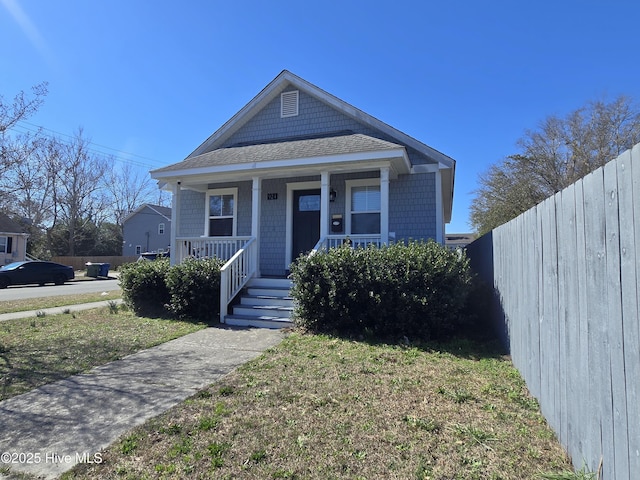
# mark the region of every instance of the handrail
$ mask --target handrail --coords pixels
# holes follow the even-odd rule
[[[255,236],[250,238],[224,265],[220,271],[221,276],[220,283],[220,322],[223,323],[228,312],[228,306],[231,301],[237,294],[255,274],[257,269],[256,260],[257,244]]]

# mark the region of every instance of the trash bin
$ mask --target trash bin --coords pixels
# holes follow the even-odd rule
[[[102,263],[98,265],[100,266],[99,270],[99,276],[104,277],[108,277],[108,275],[110,264],[108,263]]]
[[[100,268],[100,264],[88,262],[86,265],[87,269],[86,276],[96,278],[99,276]]]

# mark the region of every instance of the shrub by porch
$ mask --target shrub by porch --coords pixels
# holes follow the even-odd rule
[[[187,259],[180,264],[169,267],[169,260],[142,261],[128,264],[123,267],[119,277],[125,301],[136,314],[151,316],[173,316],[177,318],[211,322],[218,318],[220,307],[220,270],[223,264],[221,260],[214,258],[200,260]]]
[[[465,256],[432,242],[397,244],[381,248],[354,248],[344,247],[331,249],[327,252],[299,258],[292,266],[293,287],[292,294],[296,302],[295,325],[317,332],[345,334],[349,335],[366,333],[378,337],[403,337],[426,339],[440,339],[450,336],[462,327],[465,320],[464,310],[472,285],[469,263]]]

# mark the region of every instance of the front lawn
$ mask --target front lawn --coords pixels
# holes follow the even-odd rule
[[[34,388],[90,369],[152,346],[160,344],[200,329],[206,325],[179,321],[138,317],[115,304],[108,307],[53,316],[41,316],[0,322],[0,400],[24,393]]]
[[[83,294],[63,295],[25,299],[0,301],[0,314],[43,309],[57,307],[61,307],[78,304],[113,300],[122,298],[122,293],[119,289],[101,293],[89,293]]]
[[[63,477],[67,479],[125,478],[306,479],[539,479],[542,472],[571,472],[571,465],[511,361],[485,345],[462,341],[424,347],[371,344],[326,336],[293,333],[278,345],[178,406],[126,434],[103,453],[103,464],[80,465]]]

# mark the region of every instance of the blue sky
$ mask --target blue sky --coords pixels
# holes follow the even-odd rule
[[[0,93],[6,100],[42,81],[49,82],[49,94],[39,112],[23,128],[43,127],[60,134],[71,135],[81,127],[98,149],[149,170],[182,160],[285,68],[347,102],[457,160],[453,219],[446,232],[469,232],[468,209],[479,175],[491,164],[517,151],[516,140],[550,114],[563,115],[593,99],[611,99],[623,93],[640,102],[640,2],[629,0],[540,0],[533,2],[511,0],[405,1],[351,0],[295,1],[219,1],[111,0],[105,3],[89,0],[0,0]]]

